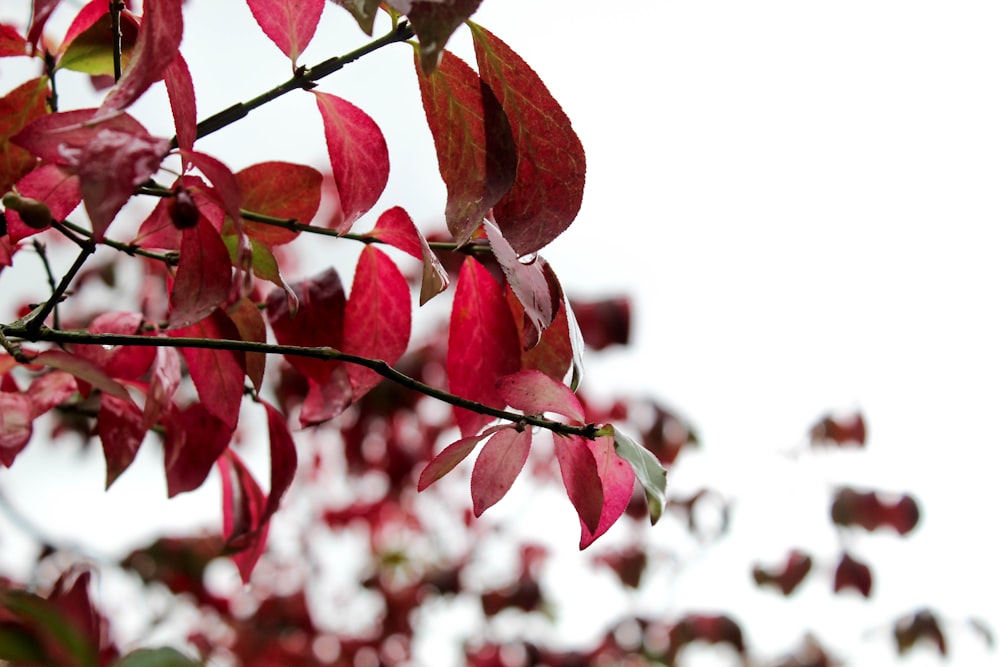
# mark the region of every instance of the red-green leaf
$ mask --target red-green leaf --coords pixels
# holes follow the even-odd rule
[[[467,64],[446,50],[439,69],[429,76],[417,74],[426,117],[435,145],[440,172],[448,193],[445,216],[448,229],[460,244],[466,242],[488,212],[513,187],[517,166],[517,153],[510,124],[494,93]]]
[[[298,57],[313,37],[325,4],[325,0],[246,0],[255,19],[265,34],[292,62],[293,66],[297,63]]]
[[[434,457],[421,472],[418,482],[418,492],[422,491],[438,480],[453,469],[466,458],[480,441],[506,427],[499,425],[489,428],[476,435],[462,438],[452,443]]]
[[[123,471],[132,463],[143,440],[146,430],[144,426],[142,414],[135,405],[103,393],[97,418],[97,429],[103,448],[106,464],[106,489],[110,487]]]
[[[11,145],[11,137],[18,133],[36,119],[46,115],[47,78],[37,78],[24,83],[0,99],[0,195],[9,191],[14,184],[35,166],[35,160],[31,153],[23,147]]]
[[[389,155],[384,136],[374,120],[350,102],[329,94],[313,91],[323,122],[330,160],[339,198],[344,222],[336,227],[343,231],[362,215],[373,207],[386,186],[389,172]]]
[[[21,35],[17,29],[10,25],[4,24],[0,24],[0,57],[19,56],[27,55],[27,41]]]
[[[264,162],[242,170],[235,175],[243,195],[242,206],[248,211],[277,218],[293,219],[303,224],[309,224],[320,206],[322,179],[322,174],[312,167],[285,162]],[[298,236],[298,232],[245,219],[243,227],[249,236],[269,246],[287,243]]]
[[[279,344],[312,347],[328,347],[339,349],[341,345],[346,302],[343,286],[335,269],[331,267],[315,277],[292,284],[292,288],[298,299],[298,311],[292,315],[285,294],[282,290],[272,290],[267,299],[267,315]],[[301,357],[289,356],[285,359],[299,372],[321,385],[328,381],[335,365],[334,363]]]
[[[40,201],[46,205],[53,220],[62,220],[81,203],[78,178],[66,168],[53,164],[45,164],[29,172],[17,182],[15,189],[22,196]],[[24,223],[19,213],[8,207],[6,214],[8,229],[11,239],[15,243],[41,231]]]
[[[203,222],[183,231],[176,276],[170,296],[171,310],[167,328],[174,329],[182,328],[199,321],[209,315],[225,302],[231,291],[233,279],[229,252],[215,228]]]
[[[223,508],[223,531],[229,549],[236,551],[232,558],[238,569],[244,583],[248,583],[253,569],[263,552],[266,545],[268,526],[262,521],[266,500],[258,484],[240,458],[230,449],[218,461],[222,482]]]
[[[371,244],[362,251],[356,270],[350,298],[347,303],[344,318],[343,352],[384,361],[392,366],[405,351],[409,341],[411,322],[410,290],[406,280],[390,258]],[[371,370],[351,363],[346,369],[353,389],[353,401],[358,400],[381,381],[382,377]]]
[[[565,416],[577,423],[582,424],[585,420],[583,407],[576,396],[569,388],[538,370],[524,370],[498,379],[497,388],[499,394],[509,406],[523,411],[527,414],[541,414],[547,412],[554,412]]]
[[[603,488],[593,453],[584,439],[575,436],[555,438],[555,451],[562,479],[568,496],[579,516],[584,533],[592,534],[598,530],[604,504]]]
[[[144,0],[142,19],[136,44],[133,54],[121,77],[102,103],[98,115],[104,117],[129,106],[137,99],[154,83],[162,78],[165,72],[177,55],[183,32],[182,0]]]
[[[109,76],[114,75],[114,36],[111,29],[109,3],[101,0],[93,0],[77,13],[69,27],[57,53],[57,68],[77,71],[96,76],[100,75]],[[134,51],[138,36],[139,20],[129,12],[121,12],[120,17],[121,41],[121,64],[126,66]]]
[[[376,238],[397,248],[424,262],[420,296],[420,305],[424,305],[429,300],[446,289],[449,283],[448,275],[440,260],[430,247],[425,237],[420,232],[404,209],[398,206],[387,210],[379,218],[375,227],[366,236]]]
[[[523,467],[530,450],[531,440],[531,431],[527,429],[519,431],[512,427],[501,429],[487,441],[480,453],[473,468],[471,479],[471,488],[474,513],[477,518],[487,509],[500,500],[508,491]]]
[[[500,231],[488,218],[483,223],[491,248],[503,271],[512,290],[524,308],[524,343],[527,348],[534,347],[539,341],[541,334],[551,325],[559,305],[559,287],[557,281],[548,279],[551,272],[543,258],[536,256],[528,262],[522,262]]]
[[[191,75],[185,59],[179,53],[164,72],[164,80],[174,122],[177,144],[180,149],[188,151],[192,150],[196,137],[197,116],[195,92]]]
[[[23,394],[8,392],[0,392],[0,464],[9,467],[17,456],[29,442],[32,434],[33,408],[32,399]]]
[[[372,36],[374,21],[379,8],[380,0],[333,0],[334,4],[338,5],[349,11],[355,19],[359,26],[367,35]]]
[[[227,314],[238,330],[242,340],[251,342],[266,343],[266,327],[260,310],[254,302],[245,297],[234,304],[227,310]],[[256,391],[260,392],[266,364],[266,354],[257,352],[246,352],[244,355],[247,375],[253,384]]]
[[[582,200],[586,167],[583,148],[566,115],[534,71],[503,42],[481,27],[470,23],[480,74],[496,95],[511,125],[518,154],[517,176],[513,188],[493,209],[497,224],[519,255],[536,251],[545,246],[569,226],[578,213]]]
[[[205,409],[232,430],[236,425],[243,394],[245,372],[242,352],[196,348],[182,348],[181,352],[185,359],[189,373]],[[169,335],[175,337],[185,337],[238,340],[240,336],[235,326],[222,310],[217,309],[211,315],[188,327],[170,331]]]
[[[614,450],[618,457],[625,460],[632,468],[645,493],[651,523],[655,524],[661,516],[665,503],[667,475],[659,461],[646,449],[616,428],[608,427],[612,431],[613,437]],[[607,495],[607,486],[605,482],[605,492]],[[602,481],[606,481],[602,473]]]
[[[267,414],[270,449],[271,476],[269,493],[266,506],[261,517],[261,524],[266,523],[279,507],[281,499],[293,481],[297,464],[297,455],[296,448],[285,418],[277,409],[265,401],[261,401],[265,408]]]
[[[438,65],[444,48],[454,31],[478,9],[482,0],[391,0],[388,4],[398,11],[407,15],[420,42],[420,63],[424,74],[431,74]]]
[[[165,422],[164,456],[168,498],[198,488],[205,480],[212,467],[227,448],[235,428],[216,417],[201,403],[195,403],[181,411],[173,410]]]
[[[467,258],[460,272],[450,322],[446,367],[450,389],[454,394],[497,408],[507,405],[496,389],[496,382],[502,377],[518,371],[520,363],[520,347],[515,326],[502,288],[484,267],[472,258]],[[463,435],[472,435],[493,418],[455,407],[455,417]]]

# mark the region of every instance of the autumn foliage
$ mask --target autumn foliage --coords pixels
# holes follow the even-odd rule
[[[289,65],[290,78],[250,100],[208,116],[196,103],[195,84],[180,49],[185,16],[182,0],[145,0],[141,7],[95,0],[77,9],[63,37],[45,27],[60,0],[33,0],[28,26],[0,25],[0,58],[32,58],[41,73],[0,96],[1,282],[39,258],[51,281],[50,298],[21,307],[18,319],[0,326],[0,465],[16,469],[18,456],[47,430],[77,430],[102,448],[109,488],[128,470],[141,447],[160,446],[168,496],[191,492],[217,474],[222,488],[220,536],[165,538],[122,559],[118,567],[185,600],[209,621],[189,633],[185,650],[121,650],[88,591],[90,572],[83,567],[63,572],[45,593],[29,592],[14,581],[0,581],[0,658],[31,665],[184,665],[221,656],[244,665],[354,664],[368,654],[383,664],[404,663],[412,654],[413,615],[430,597],[455,595],[476,552],[476,519],[505,498],[519,476],[558,483],[579,519],[579,548],[588,548],[615,525],[672,513],[695,525],[695,506],[710,494],[668,499],[664,467],[695,442],[690,427],[669,410],[651,401],[593,402],[581,392],[584,339],[594,351],[629,340],[629,302],[571,303],[552,266],[539,254],[572,224],[582,205],[587,157],[569,119],[538,76],[502,39],[471,20],[479,1],[413,2],[247,0],[249,12]],[[374,479],[380,491],[338,502],[314,499],[305,515],[331,532],[364,527],[371,556],[384,566],[360,584],[383,600],[384,611],[375,632],[338,634],[316,622],[303,586],[292,592],[270,588],[266,580],[284,565],[267,547],[273,518],[290,501],[306,499],[336,468],[357,489]],[[419,229],[403,205],[380,206],[391,173],[386,138],[362,105],[322,90],[325,77],[386,46],[402,53],[401,66],[412,68],[446,192],[438,230]],[[329,160],[322,169],[277,159],[236,169],[199,147],[199,140],[247,117],[254,109],[288,93],[319,119]],[[613,631],[589,654],[563,654],[525,644],[529,664],[577,664],[641,652],[669,665],[691,641],[724,644],[742,656],[747,650],[740,625],[724,614],[689,613],[669,623],[634,618],[643,639],[629,650]],[[413,505],[416,492],[449,497],[438,485],[461,474],[470,495],[458,510],[458,525],[470,535],[426,562],[408,562],[400,540],[427,542],[432,525]],[[915,501],[846,488],[835,492],[833,524],[908,533],[920,518]],[[513,586],[481,592],[482,612],[489,618],[511,608],[535,613],[545,600],[537,579],[545,551],[526,545],[519,552],[521,574]],[[353,52],[306,67],[301,60],[319,21],[352,18],[368,37],[385,21],[390,31]],[[111,272],[128,264],[139,285],[112,307],[84,299],[99,247],[118,252]],[[362,244],[349,286],[335,265],[289,281],[296,250],[309,243]],[[205,587],[205,569],[220,555],[228,556],[253,594],[255,614]],[[788,595],[809,575],[812,557],[794,550],[783,566],[755,568],[754,580]],[[131,111],[135,102],[162,83],[175,136],[153,136]],[[56,94],[58,78],[87,74],[103,95],[98,106],[78,109]],[[600,556],[626,587],[637,587],[647,564],[641,547]],[[248,420],[265,425],[269,472],[260,480],[240,448]],[[870,595],[872,570],[844,552],[832,588]],[[864,423],[825,419],[812,432],[815,443],[864,444]],[[430,301],[448,301],[447,323],[428,322],[430,337],[414,337],[415,321]],[[444,48],[456,30],[467,30],[475,48],[474,66]],[[465,650],[468,664],[506,664],[494,644],[482,642]],[[61,275],[52,272],[45,245],[74,249],[75,259]],[[918,615],[898,645],[937,636],[928,617]],[[139,219],[121,211],[136,198],[156,203]],[[337,452],[321,444],[322,435],[336,435]]]

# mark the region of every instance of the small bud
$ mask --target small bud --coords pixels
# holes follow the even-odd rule
[[[2,202],[5,208],[17,212],[24,224],[34,229],[44,229],[50,225],[52,221],[51,211],[45,203],[32,198],[23,197],[12,191],[3,195]]]
[[[175,227],[180,230],[187,229],[195,226],[199,219],[200,213],[196,204],[189,190],[183,187],[178,186],[174,191],[174,193],[167,205],[169,214],[172,222]]]

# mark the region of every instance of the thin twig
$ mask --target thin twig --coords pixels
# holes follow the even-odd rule
[[[66,272],[48,300],[26,321],[24,327],[29,336],[41,330],[45,320],[65,294],[70,284],[86,261],[95,250],[95,242],[89,240],[82,245],[81,250],[73,264]]]
[[[54,293],[56,289],[55,277],[53,273],[48,259],[45,245],[36,239],[32,239],[32,244],[42,263],[51,290]],[[59,321],[58,308],[53,308],[53,324],[55,328],[60,328]]]
[[[109,10],[111,18],[111,26],[113,46],[113,56],[114,78],[116,82],[122,77],[122,35],[120,19],[121,12],[125,6],[123,0],[110,0],[109,5]]]
[[[46,327],[34,331],[26,325],[0,325],[0,332],[10,339],[91,345],[165,347],[209,349],[287,355],[330,361],[340,361],[365,367],[395,383],[446,403],[475,412],[515,423],[540,427],[561,435],[574,435],[592,439],[598,435],[599,428],[595,424],[570,425],[534,415],[526,415],[502,410],[460,397],[419,381],[397,370],[384,361],[353,355],[328,347],[309,347],[262,343],[242,340],[112,334],[98,334],[80,331],[57,330]]]

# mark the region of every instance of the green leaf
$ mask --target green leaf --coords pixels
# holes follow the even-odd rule
[[[616,454],[631,465],[645,492],[651,523],[655,524],[661,516],[665,503],[667,476],[666,471],[654,455],[631,438],[612,426],[601,430],[610,429],[613,433]]]
[[[129,654],[116,663],[114,667],[201,667],[201,663],[193,661],[171,648],[161,648],[159,649],[140,649]]]

